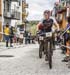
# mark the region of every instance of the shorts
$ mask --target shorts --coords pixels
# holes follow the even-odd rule
[[[7,41],[11,40],[10,39],[9,35],[4,35],[5,40]]]

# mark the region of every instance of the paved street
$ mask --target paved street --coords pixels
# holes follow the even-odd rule
[[[1,51],[0,54],[0,75],[70,75],[70,68],[69,70],[67,65],[66,64],[68,63],[64,63],[60,61],[63,59],[64,55],[61,54],[61,50],[59,49],[55,50],[53,56],[53,68],[51,71],[48,66],[48,61],[47,63],[44,59],[44,55],[42,59],[39,59],[38,54],[38,44],[33,44],[35,45],[31,44],[33,45],[27,45],[23,47],[19,48],[10,49]]]

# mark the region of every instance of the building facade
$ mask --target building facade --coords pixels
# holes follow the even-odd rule
[[[0,40],[1,42],[2,38],[3,33],[2,35],[1,32],[3,32],[3,29],[4,25],[8,24],[7,23],[11,26],[20,25],[21,24],[25,24],[26,22],[26,18],[28,14],[26,10],[27,7],[28,9],[28,3],[27,5],[26,0],[0,0]],[[25,25],[25,27],[26,27],[26,26]]]
[[[18,22],[21,20],[23,20],[21,19],[22,11],[23,10],[20,10],[22,6],[22,4],[21,6],[22,2],[21,4],[22,0],[3,0],[3,18],[4,16],[3,21],[3,25],[6,25],[8,22],[9,25],[13,25],[13,26]],[[23,21],[21,21],[21,22],[22,22]]]
[[[0,0],[0,41],[2,41],[2,33],[1,35],[2,29],[2,0]]]
[[[2,32],[3,34],[3,26],[7,24],[7,22],[10,26],[14,26],[18,24],[22,23],[22,0],[0,0],[0,41],[3,39],[2,34],[3,36]]]

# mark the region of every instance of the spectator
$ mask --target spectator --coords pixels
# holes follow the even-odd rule
[[[66,29],[69,28],[67,31],[65,37],[66,35],[66,46],[70,46],[70,15],[68,18],[68,23]],[[70,49],[68,47],[66,51],[66,56],[63,61],[64,62],[68,62],[69,60],[70,53]]]
[[[9,40],[10,38],[9,39],[10,33],[9,25],[8,22],[4,28],[4,35],[6,43],[6,47],[8,47]]]
[[[28,32],[26,30],[24,33],[25,40],[25,44],[29,43],[28,42],[27,38],[28,40]]]
[[[16,34],[17,40],[18,45],[19,44],[19,40],[20,36],[19,38],[20,34],[20,30],[18,26]]]
[[[31,41],[31,34],[32,33],[28,32],[28,41],[29,45]]]
[[[14,28],[15,27],[11,26],[10,31],[10,47],[13,47],[12,42],[13,44],[14,32]]]
[[[23,44],[23,33],[20,32],[20,39],[19,40],[20,44]]]

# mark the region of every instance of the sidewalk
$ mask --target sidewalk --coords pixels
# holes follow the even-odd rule
[[[22,45],[18,44],[13,44],[13,47],[9,47],[11,46],[7,47],[5,46],[5,42],[0,42],[0,51],[2,51],[10,49],[20,48],[26,46],[25,44],[20,44]]]

